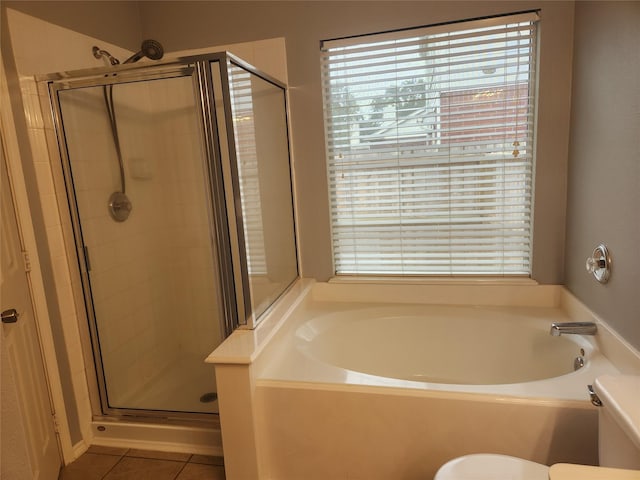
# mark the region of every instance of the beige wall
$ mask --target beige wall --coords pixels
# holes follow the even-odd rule
[[[169,49],[195,48],[207,44],[218,44],[284,36],[286,43],[291,105],[292,138],[294,152],[302,268],[303,276],[325,280],[333,274],[329,228],[329,213],[326,177],[323,117],[320,81],[319,41],[325,39],[538,8],[542,8],[542,17],[539,115],[534,253],[534,278],[543,283],[562,283],[568,137],[569,120],[573,14],[573,2],[515,1],[487,2],[406,2],[400,1],[312,2],[208,2],[140,2],[143,36],[161,39]]]
[[[566,258],[566,285],[578,298],[605,320],[636,348],[640,348],[640,57],[638,49],[640,42],[640,2],[581,2],[576,4],[574,58],[574,72],[570,150]],[[611,249],[613,264],[611,280],[605,285],[599,284],[584,268],[586,258],[601,241]]]
[[[25,1],[3,0],[3,7],[10,8],[41,19],[69,30],[111,43],[132,51],[138,51],[142,38],[140,32],[140,15],[137,1]],[[40,40],[42,53],[53,57],[57,56],[56,48],[63,48],[62,44],[48,42],[36,36],[33,40]]]

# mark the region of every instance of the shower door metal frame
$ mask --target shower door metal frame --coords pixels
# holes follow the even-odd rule
[[[99,413],[94,407],[94,417],[117,418],[134,417],[158,421],[211,420],[216,414],[206,413],[109,407],[89,275],[90,265],[84,244],[68,149],[64,132],[58,92],[63,90],[189,76],[193,78],[195,95],[200,102],[199,112],[202,144],[208,176],[207,183],[211,235],[216,238],[218,274],[222,296],[225,338],[236,328],[247,325],[247,318],[251,318],[248,269],[245,253],[239,187],[233,134],[233,125],[227,73],[227,62],[233,62],[254,74],[286,90],[283,84],[226,52],[178,58],[174,61],[119,65],[39,76],[37,81],[46,83],[49,91],[49,105],[57,138],[69,214],[80,278],[81,293],[74,288],[74,296],[81,297],[88,323],[95,369],[87,368],[87,373],[95,371],[95,384],[99,393],[101,408]],[[224,120],[230,156],[228,168],[236,178],[225,178],[222,165],[224,159],[221,153],[212,77],[210,65],[216,61],[220,66],[223,89]],[[234,201],[231,206],[224,196],[230,188]],[[231,232],[238,236],[237,243],[230,240]],[[234,258],[239,265],[239,269],[233,267]]]
[[[289,167],[289,180],[291,187],[294,245],[294,252],[296,257],[297,275],[280,294],[278,298],[288,291],[300,276],[296,222],[295,221],[295,205],[293,201],[293,170],[291,162],[291,143],[289,127],[289,111],[287,91],[286,85],[273,77],[260,71],[235,55],[225,52],[219,64],[226,126],[229,157],[228,162],[231,172],[229,180],[231,184],[229,189],[233,195],[233,208],[235,212],[235,228],[231,228],[237,236],[238,259],[241,266],[235,273],[236,290],[240,295],[236,294],[238,313],[238,328],[254,329],[257,325],[260,316],[270,311],[271,305],[263,312],[257,314],[253,309],[250,293],[250,281],[242,212],[242,204],[238,163],[231,97],[231,90],[229,84],[229,66],[234,65],[282,90],[286,123],[285,127]],[[214,98],[213,91],[213,83],[211,83],[211,98]],[[209,78],[213,79],[209,69]]]

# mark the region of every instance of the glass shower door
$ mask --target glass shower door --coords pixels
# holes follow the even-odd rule
[[[203,360],[224,339],[225,331],[211,205],[211,187],[203,144],[200,110],[192,75],[57,90],[61,118],[73,191],[70,197],[76,204],[76,242],[81,243],[85,256],[84,288],[88,314],[93,320],[92,334],[98,374],[103,379],[102,400],[108,409],[217,413],[214,369]]]
[[[221,98],[227,93],[227,102],[217,102],[217,125],[220,136],[228,139],[229,146],[221,149],[221,157],[229,166],[235,197],[234,208],[241,211],[235,215],[236,223],[229,228],[237,234],[242,267],[235,270],[243,275],[235,289],[243,292],[239,322],[251,328],[255,327],[264,313],[298,277],[296,244],[285,88],[275,80],[260,76],[248,67],[233,60],[222,64],[212,61],[211,66],[215,98]],[[223,87],[225,79],[228,87],[226,91]],[[224,112],[223,105],[229,105],[228,110]]]

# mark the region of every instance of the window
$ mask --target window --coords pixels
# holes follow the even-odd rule
[[[330,192],[334,261],[337,274],[529,275],[531,255],[536,36],[536,13],[529,13],[322,42],[321,50],[327,157]]]

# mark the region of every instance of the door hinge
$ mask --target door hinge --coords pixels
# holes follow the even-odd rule
[[[60,432],[60,423],[58,418],[56,414],[52,414],[53,421],[53,425],[55,433],[59,434]]]
[[[26,273],[30,272],[32,267],[31,266],[30,256],[28,251],[24,250],[22,252],[24,267]]]

